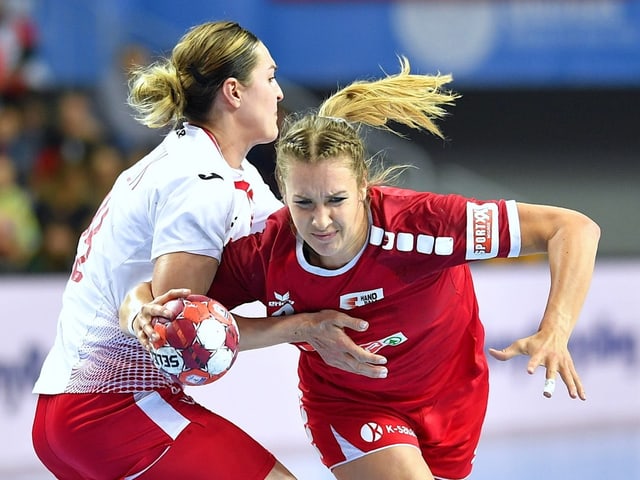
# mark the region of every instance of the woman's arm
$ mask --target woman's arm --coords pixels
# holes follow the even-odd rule
[[[195,294],[206,294],[217,271],[219,264],[218,260],[212,257],[184,252],[176,252],[160,256],[155,260],[152,281],[152,286],[154,297],[173,288],[188,288]]]
[[[551,278],[549,296],[538,330],[534,335],[518,340],[503,350],[490,349],[491,355],[500,360],[507,360],[517,355],[528,355],[530,359],[527,368],[528,373],[532,374],[538,366],[543,366],[547,369],[546,377],[548,385],[553,385],[558,373],[566,385],[570,396],[576,398],[586,399],[586,395],[568,349],[569,338],[576,323],[585,300],[591,282],[600,234],[600,229],[596,223],[581,213],[572,210],[556,207],[518,203],[522,243],[522,255],[547,252]],[[547,388],[544,395],[550,397],[554,388]]]
[[[387,373],[385,357],[372,353],[356,344],[345,332],[345,328],[361,331],[368,329],[367,322],[349,316],[341,312],[328,310],[312,313],[302,313],[275,317],[251,318],[233,314],[241,333],[240,351],[266,347],[282,343],[307,342],[314,348],[327,364],[343,370],[373,378],[385,378]],[[188,289],[172,289],[154,299],[151,283],[142,283],[130,291],[120,308],[120,326],[123,331],[137,338],[144,347],[149,349],[152,343],[160,339],[151,324],[151,319],[156,316],[172,319],[172,313],[162,305],[172,299],[188,296],[192,291]]]
[[[176,252],[160,256],[155,262],[152,281],[139,285],[129,292],[119,310],[119,318],[122,331],[135,337],[134,321],[137,314],[144,303],[151,302],[155,295],[182,286],[197,294],[206,294],[218,268],[219,261],[212,257],[182,252]],[[149,322],[137,337],[145,348],[149,348],[149,336],[156,335]],[[172,298],[167,298],[161,303],[165,303]]]

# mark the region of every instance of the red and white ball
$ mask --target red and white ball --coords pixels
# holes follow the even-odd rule
[[[223,376],[232,366],[237,356],[239,339],[239,329],[232,315],[222,304],[204,295],[191,295],[187,297],[169,301],[165,306],[175,314],[173,321],[158,316],[152,320],[153,327],[160,336],[160,340],[153,345],[150,352],[154,364],[161,370],[184,385],[193,386],[209,384]]]

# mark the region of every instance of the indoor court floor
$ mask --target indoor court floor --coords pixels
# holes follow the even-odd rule
[[[609,479],[640,480],[640,427],[605,430],[590,430],[562,433],[550,433],[529,435],[491,436],[483,438],[479,447],[474,470],[469,480],[596,480]],[[300,480],[333,480],[334,478],[320,463],[311,447],[296,449],[282,449],[272,445],[272,450],[279,458]],[[0,466],[0,480],[52,480],[52,476],[40,469],[18,472],[3,472]],[[239,476],[238,480],[246,480]]]

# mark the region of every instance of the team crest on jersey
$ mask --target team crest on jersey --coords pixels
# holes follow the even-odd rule
[[[371,290],[345,294],[340,297],[340,308],[344,310],[350,310],[355,308],[364,306],[371,303],[382,300],[384,297],[384,293],[382,288]]]
[[[290,298],[290,291],[283,294],[279,294],[278,292],[274,292],[275,300],[268,301],[268,306],[274,308],[280,307],[276,311],[271,314],[273,316],[293,314],[295,312],[293,305],[296,302]]]

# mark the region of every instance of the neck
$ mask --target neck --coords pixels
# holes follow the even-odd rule
[[[203,129],[210,137],[217,147],[226,162],[233,168],[240,168],[242,162],[248,153],[248,149],[239,147],[240,142],[236,140],[237,136],[231,136],[227,135],[221,130],[217,130],[208,125],[198,124],[193,123],[193,125]]]

